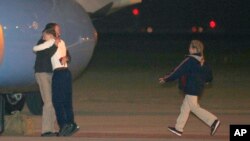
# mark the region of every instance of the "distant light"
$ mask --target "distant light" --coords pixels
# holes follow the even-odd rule
[[[87,37],[81,37],[79,38],[83,41],[87,41],[92,39],[91,38]]]
[[[153,27],[149,26],[148,26],[146,30],[147,30],[147,33],[152,33],[154,31]]]
[[[214,29],[216,26],[216,22],[213,20],[212,19],[209,23],[210,28]]]
[[[132,13],[134,16],[138,16],[140,13],[139,9],[138,8],[134,8],[132,11]]]
[[[35,29],[35,30],[39,28],[39,26],[38,22],[34,21],[33,20],[31,27],[31,28]]]
[[[16,29],[20,28],[18,27],[20,26],[16,26]]]
[[[191,33],[196,33],[198,30],[196,26],[193,26],[191,30],[193,32]]]
[[[198,27],[198,32],[202,33],[204,29],[202,28],[204,27]]]

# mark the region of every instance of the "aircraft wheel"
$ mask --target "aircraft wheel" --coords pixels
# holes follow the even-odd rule
[[[25,102],[25,98],[23,94],[19,93],[14,93],[16,94],[5,94],[5,114],[9,115],[10,114],[14,113],[16,111],[21,111],[23,109]]]
[[[27,93],[26,95],[26,99],[27,105],[29,109],[30,112],[34,115],[42,115],[42,111],[43,103],[41,96],[39,92],[34,92],[32,93]]]

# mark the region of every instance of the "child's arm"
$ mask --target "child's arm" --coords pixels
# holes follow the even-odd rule
[[[178,65],[174,70],[163,77],[159,79],[159,83],[161,84],[169,81],[173,81],[179,78],[183,75],[184,75],[188,68],[189,58],[189,57],[187,58]]]
[[[55,42],[55,39],[51,39],[41,44],[34,46],[33,49],[34,52],[41,51],[51,47]]]

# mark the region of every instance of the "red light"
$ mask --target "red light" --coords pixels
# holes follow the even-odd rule
[[[134,8],[132,11],[132,12],[134,16],[138,16],[139,14],[140,13],[138,8]]]
[[[192,30],[193,33],[197,32],[197,27],[195,26],[193,26],[191,30]]]
[[[212,29],[216,27],[216,22],[213,20],[212,19],[209,23],[210,28],[212,28]]]

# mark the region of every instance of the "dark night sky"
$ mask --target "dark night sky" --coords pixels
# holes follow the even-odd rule
[[[186,31],[190,29],[194,25],[200,26],[201,25],[206,29],[210,20],[214,19],[217,23],[217,31],[230,32],[250,33],[250,1],[236,0],[143,0],[143,3],[126,8],[116,13],[110,15],[94,23],[99,31],[113,31],[126,30],[144,27],[149,26],[153,26],[155,30],[166,32],[171,31],[175,32],[182,31]],[[140,16],[133,16],[131,10],[135,7],[140,8]]]

